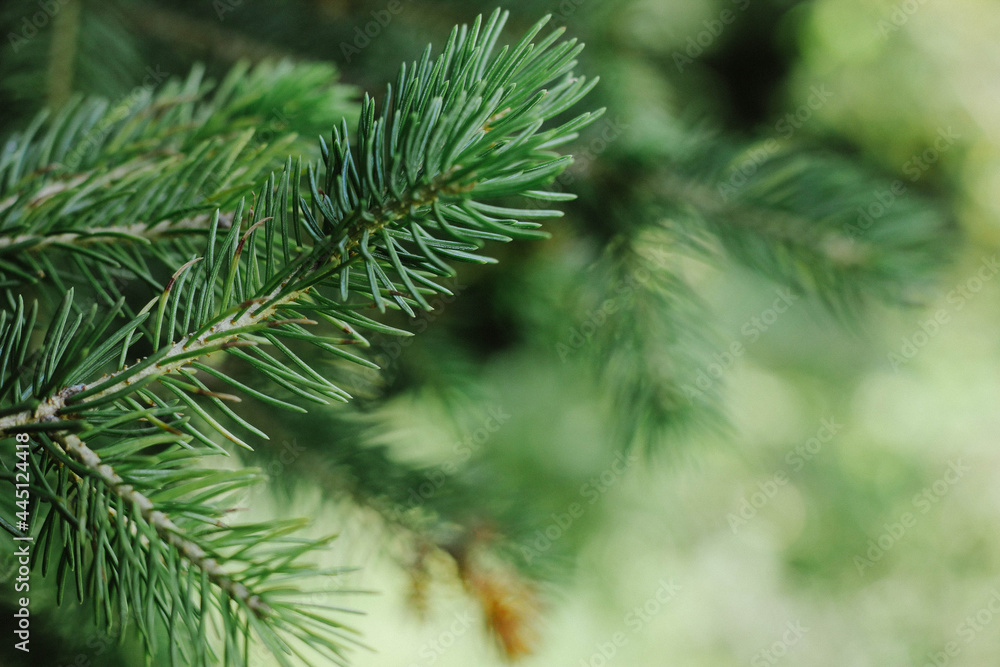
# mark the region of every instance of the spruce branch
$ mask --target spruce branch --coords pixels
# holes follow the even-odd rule
[[[114,494],[139,511],[147,524],[152,527],[163,541],[176,549],[180,555],[198,569],[206,574],[212,583],[229,594],[231,598],[246,606],[259,617],[265,617],[273,610],[257,596],[252,595],[243,584],[233,580],[230,575],[223,570],[215,559],[209,557],[203,548],[186,537],[184,531],[173,522],[164,512],[157,510],[153,502],[121,477],[76,435],[67,433],[57,433],[56,439],[66,453],[84,467],[92,477],[98,480]]]
[[[44,250],[48,246],[69,246],[80,247],[107,242],[114,239],[125,239],[139,243],[148,244],[175,236],[190,233],[206,233],[212,219],[208,213],[174,220],[166,220],[153,224],[137,223],[129,225],[90,228],[86,230],[44,235],[23,235],[0,238],[0,256],[10,248],[25,249],[35,252]],[[224,215],[219,224],[225,229],[231,222],[231,217]]]
[[[84,277],[98,266],[132,269],[149,250],[133,249],[134,242],[163,241],[155,250],[169,265],[193,249],[181,240],[193,234],[206,235],[214,208],[231,209],[244,193],[282,163],[290,152],[309,150],[296,133],[316,134],[352,110],[346,89],[335,85],[333,68],[316,64],[265,63],[252,69],[241,63],[220,83],[205,82],[203,68],[196,67],[184,81],[170,80],[155,95],[149,87],[138,88],[114,106],[99,98],[77,98],[53,116],[44,113],[0,150],[0,282],[12,288],[48,276],[58,284],[72,277],[60,255],[68,253],[84,263]],[[114,296],[119,292],[113,284],[104,286]]]
[[[856,316],[865,301],[872,298],[892,303],[913,303],[919,289],[942,263],[941,249],[949,245],[951,237],[948,221],[938,210],[912,196],[900,197],[876,219],[869,219],[864,212],[873,204],[878,188],[890,185],[838,156],[813,153],[788,146],[768,151],[750,149],[732,152],[717,168],[699,174],[686,165],[652,171],[648,184],[667,209],[687,221],[710,255],[720,249],[746,266],[801,293],[816,295],[838,316]],[[748,178],[739,173],[751,159],[754,168]],[[715,240],[704,244],[705,233]]]
[[[253,346],[282,334],[304,334],[295,306],[303,306],[346,330],[349,345],[366,342],[347,323],[372,326],[344,296],[363,293],[383,312],[389,303],[413,316],[413,306],[426,306],[425,293],[442,291],[430,277],[451,272],[438,255],[468,261],[490,261],[474,253],[482,239],[508,240],[539,237],[538,223],[493,216],[550,217],[559,212],[500,208],[479,200],[518,194],[546,199],[551,196],[541,190],[568,162],[546,149],[573,139],[576,131],[600,115],[589,112],[555,129],[540,132],[543,122],[577,102],[593,85],[567,74],[579,49],[570,40],[543,57],[544,48],[530,54],[527,38],[509,55],[505,49],[491,66],[508,83],[504,88],[489,78],[468,81],[469,91],[451,89],[442,69],[446,63],[465,76],[486,68],[487,53],[481,44],[494,42],[505,17],[497,12],[479,36],[480,26],[452,33],[447,51],[433,64],[428,51],[411,79],[405,67],[400,77],[400,102],[388,104],[378,121],[372,99],[365,100],[356,143],[369,149],[355,161],[345,128],[334,132],[333,148],[324,148],[327,193],[316,188],[317,174],[309,167],[313,207],[297,196],[302,169],[288,163],[277,184],[274,175],[262,192],[243,229],[241,205],[217,255],[218,218],[213,222],[200,280],[192,280],[186,294],[169,284],[159,298],[152,355],[137,364],[125,366],[99,380],[40,399],[43,405],[0,421],[0,433],[53,416],[73,414],[135,390],[211,354],[236,347]],[[519,68],[539,86],[563,76],[554,90],[534,93],[509,80]],[[423,81],[449,95],[450,107],[420,86]],[[322,286],[338,289],[339,302],[316,291]],[[455,242],[434,237],[428,229],[462,240]],[[276,246],[297,257],[276,257]],[[471,94],[491,89],[491,100]],[[433,153],[427,149],[433,130],[436,140]],[[560,30],[542,42],[552,46]],[[366,273],[352,283],[351,270]],[[528,35],[532,38],[544,24],[543,20]],[[507,134],[499,132],[500,123],[506,123]],[[401,118],[400,107],[413,114]],[[168,305],[171,320],[164,330]],[[186,274],[190,261],[176,274]]]
[[[323,547],[331,539],[305,540],[292,536],[304,527],[303,520],[228,525],[224,518],[229,498],[262,479],[256,470],[215,470],[189,465],[200,454],[188,447],[173,447],[155,454],[149,448],[183,440],[167,430],[151,436],[157,426],[105,446],[103,458],[84,442],[108,426],[88,429],[89,436],[60,433],[39,435],[46,458],[36,465],[34,493],[58,509],[45,515],[39,532],[39,553],[44,573],[53,558],[58,561],[60,596],[65,582],[61,573],[74,572],[78,596],[91,598],[97,618],[111,624],[114,610],[130,615],[153,652],[158,622],[172,628],[171,659],[173,664],[244,664],[234,633],[238,628],[244,645],[249,641],[249,626],[283,664],[290,664],[286,656],[300,651],[288,642],[294,636],[309,644],[302,627],[325,627],[328,646],[314,645],[328,659],[341,665],[344,648],[358,642],[335,617],[346,610],[300,607],[295,581],[339,574],[336,570],[319,570],[296,562],[303,553]],[[234,635],[221,657],[205,642],[207,628],[217,622],[222,635]],[[278,636],[291,627],[288,639]]]
[[[578,312],[596,313],[609,298],[620,308],[619,284],[628,292],[629,318],[609,318],[590,338],[585,352],[619,404],[644,406],[608,417],[618,423],[624,446],[651,445],[693,423],[715,430],[726,425],[719,399],[722,377],[698,383],[712,365],[707,311],[697,300],[696,276],[684,275],[696,263],[728,268],[740,264],[798,295],[813,297],[844,324],[853,324],[871,301],[910,305],[917,302],[943,261],[953,236],[947,217],[928,202],[909,193],[893,198],[891,206],[879,204],[878,194],[899,187],[848,160],[771,139],[754,144],[738,144],[702,128],[684,127],[671,142],[612,149],[593,165],[594,197],[582,192],[580,216],[610,220],[607,247],[594,257],[588,280],[572,280],[566,291],[581,303]],[[652,247],[668,254],[667,261],[648,262]],[[600,192],[622,192],[611,209]],[[556,345],[563,359],[577,352],[561,341]],[[724,357],[730,354],[737,340],[717,352]],[[880,215],[867,214],[876,204]]]
[[[76,573],[78,592],[88,594],[111,616],[111,592],[100,588],[108,575],[118,599],[119,617],[132,616],[152,651],[156,614],[171,629],[178,609],[184,609],[185,640],[170,649],[201,665],[209,658],[204,643],[206,615],[212,606],[224,644],[225,664],[243,664],[239,645],[255,634],[283,662],[309,644],[340,665],[348,637],[332,615],[297,607],[292,600],[302,591],[284,580],[314,573],[297,562],[323,543],[284,538],[300,524],[220,525],[228,494],[253,483],[253,473],[215,471],[202,459],[225,452],[214,440],[218,434],[249,448],[216,417],[220,413],[263,438],[265,434],[225,404],[239,397],[208,388],[209,378],[259,398],[267,396],[214,365],[213,356],[224,351],[297,396],[320,403],[351,398],[294,349],[300,343],[372,367],[348,348],[368,345],[360,330],[406,334],[364,315],[365,309],[430,310],[428,295],[448,292],[434,280],[453,273],[450,261],[492,262],[479,253],[485,242],[543,237],[538,220],[560,215],[556,210],[507,207],[510,197],[563,202],[567,197],[543,189],[569,162],[555,151],[601,114],[588,112],[550,128],[547,124],[577,103],[595,84],[570,72],[581,47],[557,30],[532,44],[546,23],[540,20],[519,43],[492,54],[507,15],[498,11],[488,19],[453,31],[443,52],[432,60],[430,46],[419,62],[403,68],[380,113],[367,97],[353,138],[345,121],[320,148],[322,161],[306,167],[288,157],[283,171],[271,175],[251,200],[213,213],[199,253],[158,255],[174,271],[142,308],[130,306],[121,295],[99,320],[97,303],[83,312],[70,289],[50,321],[41,347],[30,345],[34,314],[20,299],[0,315],[0,438],[27,432],[41,439],[43,454],[37,496],[52,505],[43,530],[75,535],[59,569]],[[97,170],[74,187],[46,192],[38,210],[93,190],[92,181],[106,176]],[[0,166],[28,185],[17,192],[19,203],[37,197],[42,187],[9,157]],[[165,209],[177,210],[177,200],[167,196],[149,210],[159,215],[128,223],[162,221]],[[223,162],[238,164],[241,151],[219,142]],[[114,550],[105,533],[109,516],[117,527]],[[4,210],[9,222],[26,209],[15,205]],[[182,181],[161,172],[167,190]],[[82,234],[73,238],[77,251],[88,246]],[[35,232],[10,224],[22,236]],[[293,405],[272,397],[272,405]],[[82,581],[86,562],[92,575]],[[36,242],[43,250],[57,243]]]

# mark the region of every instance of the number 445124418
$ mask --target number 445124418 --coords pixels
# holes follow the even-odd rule
[[[29,486],[30,482],[29,463],[29,447],[30,443],[28,435],[23,433],[16,436],[16,456],[18,460],[15,465],[16,470],[15,479],[15,492],[16,504],[19,510],[16,514],[18,531],[27,532],[29,525]]]

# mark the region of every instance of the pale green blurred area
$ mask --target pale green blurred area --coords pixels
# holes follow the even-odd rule
[[[995,37],[1000,27],[1000,10],[995,3],[984,0],[976,1],[905,3],[820,0],[802,20],[799,38],[805,56],[797,73],[800,91],[817,79],[825,81],[839,93],[819,113],[819,118],[837,131],[858,140],[872,156],[890,168],[899,168],[925,149],[925,141],[948,127],[961,137],[960,150],[943,156],[941,167],[962,189],[966,196],[963,224],[972,237],[986,244],[997,243],[997,215],[1000,210],[1000,86],[1000,44]]]
[[[960,652],[943,664],[974,666],[998,664],[1000,640],[990,601],[1000,588],[1000,507],[997,397],[1000,393],[998,283],[989,283],[910,361],[896,373],[885,356],[927,316],[884,314],[869,340],[851,339],[805,307],[779,320],[726,375],[736,435],[731,443],[698,442],[685,457],[630,471],[592,505],[581,497],[586,519],[598,519],[601,525],[586,537],[573,580],[549,590],[551,606],[538,626],[544,638],[537,655],[520,663],[528,666],[574,665],[924,665],[951,642]],[[332,552],[330,564],[357,563],[365,568],[344,583],[381,591],[376,597],[330,596],[370,614],[356,623],[376,653],[358,652],[354,664],[376,667],[504,665],[480,625],[477,606],[446,578],[431,588],[431,613],[422,622],[407,602],[408,578],[384,559],[368,524],[360,523],[345,531],[341,544],[362,543],[370,546]],[[565,454],[555,462],[599,472],[608,466],[589,439],[601,430],[595,410],[552,403],[549,383],[571,383],[571,377],[551,378],[524,359],[511,358],[490,368],[483,379],[512,414],[512,421],[488,443],[500,449],[552,447]],[[740,340],[740,325],[770,304],[769,287],[762,287],[756,300],[732,304],[730,338]],[[824,417],[844,427],[799,468],[793,452],[817,435]],[[778,471],[789,477],[746,521],[737,521],[742,502],[772,484]],[[915,520],[868,564],[869,540],[887,539],[907,511]],[[434,433],[421,406],[412,405],[399,416],[415,432]],[[870,371],[854,378],[850,366],[871,355],[882,358]],[[955,483],[943,482],[953,462],[970,468]],[[818,344],[830,352],[824,361],[804,357]],[[665,603],[656,599],[666,583],[680,588]],[[954,271],[956,285],[975,272],[968,264]],[[785,643],[791,625],[806,631],[794,641]],[[446,460],[447,447],[427,460]],[[445,435],[427,448],[452,441]],[[572,539],[573,526],[557,539]],[[916,499],[929,488],[931,501]],[[930,308],[949,309],[944,299]],[[613,646],[613,660],[600,659]]]
[[[921,308],[907,311],[875,310],[856,334],[837,325],[815,304],[799,302],[752,342],[743,327],[771,307],[777,286],[736,272],[701,281],[707,299],[724,318],[719,340],[746,343],[747,353],[724,372],[733,430],[731,437],[696,435],[675,455],[633,467],[592,505],[581,495],[567,499],[584,504],[584,542],[572,580],[552,587],[539,629],[544,640],[525,666],[600,665],[1000,665],[1000,601],[1000,546],[1000,410],[1000,277],[976,282],[983,260],[996,256],[1000,186],[1000,5],[992,2],[926,2],[890,30],[893,8],[918,4],[820,0],[789,12],[787,38],[804,50],[782,107],[796,108],[815,84],[824,83],[836,94],[810,121],[809,134],[848,136],[862,146],[867,158],[905,179],[905,163],[926,148],[942,128],[952,128],[961,138],[933,164],[937,179],[953,182],[962,195],[959,225],[971,238]],[[569,477],[599,474],[613,462],[603,439],[601,399],[587,392],[579,367],[541,359],[539,350],[519,350],[494,358],[477,379],[477,388],[511,413],[512,420],[489,439],[489,447],[524,465],[559,467]],[[429,617],[421,622],[406,603],[407,578],[375,548],[361,555],[365,569],[352,581],[385,592],[358,602],[370,615],[357,624],[376,653],[358,653],[355,664],[365,667],[504,665],[478,623],[453,625],[475,606],[459,589],[442,582],[432,586]],[[650,0],[623,7],[640,46],[657,43],[667,56],[720,7],[701,2],[658,3]],[[445,463],[461,432],[443,430],[436,403],[407,398],[392,406],[416,460]],[[807,461],[794,454],[819,433],[825,418],[843,427]],[[734,520],[744,500],[760,502],[745,520]],[[656,599],[666,581],[680,587],[667,601]],[[920,327],[937,316],[940,322],[926,337]],[[647,100],[674,93],[645,88]],[[641,89],[642,70],[627,79]],[[419,433],[427,440],[423,449],[411,445]],[[634,610],[647,605],[652,612],[640,618]],[[574,540],[572,525],[558,539]]]

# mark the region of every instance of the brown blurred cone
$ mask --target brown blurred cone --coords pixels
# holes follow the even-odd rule
[[[487,627],[495,637],[508,660],[517,660],[532,654],[536,649],[539,639],[537,628],[541,614],[539,601],[534,585],[523,577],[513,566],[497,557],[488,547],[489,535],[477,531],[467,548],[455,554],[460,576],[468,589],[473,593],[481,605]]]

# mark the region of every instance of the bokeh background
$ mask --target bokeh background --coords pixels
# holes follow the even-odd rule
[[[456,299],[425,319],[412,342],[381,340],[375,353],[385,374],[365,377],[356,413],[324,416],[293,427],[275,423],[274,450],[260,452],[279,492],[250,498],[254,514],[305,512],[317,517],[317,531],[341,530],[329,562],[360,567],[316,594],[365,613],[352,621],[372,649],[354,653],[358,667],[506,665],[477,602],[444,560],[427,557],[387,517],[416,494],[436,514],[417,523],[441,546],[458,523],[463,545],[501,527],[521,570],[500,588],[538,581],[540,606],[513,607],[514,620],[493,623],[493,632],[539,636],[526,666],[805,665],[1000,665],[1000,276],[1000,4],[986,0],[556,0],[507,4],[516,33],[547,12],[587,44],[579,69],[603,78],[589,103],[609,110],[573,147],[579,157],[563,187],[580,195],[547,243],[499,248],[500,266],[460,272]],[[592,268],[621,230],[668,216],[648,175],[680,153],[698,152],[703,141],[766,146],[769,139],[842,156],[874,174],[867,205],[895,206],[897,195],[945,214],[952,230],[936,269],[916,276],[905,297],[888,306],[875,299],[848,316],[734,263],[699,259],[662,245],[653,230],[640,248],[658,265],[679,266],[701,302],[692,313],[678,305],[659,322],[637,288],[607,308],[601,295],[612,277]],[[218,77],[237,61],[287,57],[333,62],[346,83],[379,96],[400,65],[493,2],[331,0],[140,2],[52,0],[53,18],[19,49],[11,38],[45,2],[5,3],[0,86],[0,129],[19,130],[44,104],[59,105],[73,90],[122,97],[140,83],[150,67],[181,76],[197,61]],[[719,391],[718,406],[682,423],[662,425],[648,415],[642,393],[613,390],[607,371],[638,364],[656,370],[676,356],[698,360],[671,383]],[[83,627],[74,643],[41,647],[37,665],[141,664],[130,642],[118,649]],[[65,609],[42,614],[39,633],[78,617]],[[352,501],[380,488],[370,507]],[[635,354],[626,362],[614,345]]]

